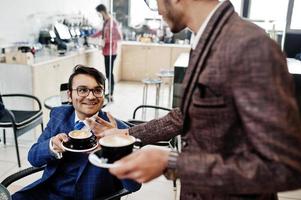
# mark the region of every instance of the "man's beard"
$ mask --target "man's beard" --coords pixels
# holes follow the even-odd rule
[[[164,1],[166,10],[166,16],[167,24],[169,21],[169,25],[171,32],[176,33],[177,33],[186,28],[186,25],[181,21],[183,17],[183,15],[179,13],[176,13],[172,8],[172,6],[169,1]]]

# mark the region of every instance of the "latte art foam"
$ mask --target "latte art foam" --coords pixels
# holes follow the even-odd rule
[[[132,136],[118,135],[109,135],[111,136],[107,136],[100,139],[99,142],[101,145],[111,147],[115,147],[126,146],[132,144],[135,140]]]
[[[91,136],[91,133],[86,131],[80,130],[76,130],[69,133],[70,138],[71,137],[77,139],[84,139]]]

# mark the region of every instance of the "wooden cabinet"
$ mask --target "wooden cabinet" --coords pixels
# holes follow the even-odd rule
[[[161,70],[163,69],[167,69],[171,67],[170,64],[171,48],[167,46],[150,46],[146,48],[148,49],[147,50],[146,55],[147,53],[146,60],[146,77],[149,78],[156,78],[157,76],[156,74]]]
[[[123,80],[130,81],[128,80],[140,81],[144,75],[145,75],[146,71],[147,50],[145,46],[133,46],[126,45],[122,46],[121,67],[121,79]]]
[[[171,67],[174,67],[174,65],[179,56],[183,53],[188,53],[190,52],[190,48],[184,47],[172,47],[171,50],[171,54],[170,61]]]
[[[175,61],[177,57],[180,53],[189,51],[190,47],[178,47],[171,45],[166,45],[137,43],[131,44],[127,43],[123,43],[122,46],[121,60],[120,64],[121,68],[121,80],[132,81],[140,81],[145,78],[155,78],[157,73],[162,69],[172,69]]]
[[[87,65],[88,59],[87,60],[87,55],[83,53],[80,54],[74,57],[74,66],[79,64],[86,65]]]
[[[97,69],[105,75],[104,60],[104,58],[101,51],[100,50],[96,50],[98,51],[87,52],[86,57],[86,65],[92,67],[96,68]]]
[[[63,59],[56,61],[44,64],[37,65],[33,66],[33,71],[32,69],[33,77],[33,95],[37,96],[40,100],[42,104],[44,104],[43,103],[47,97],[60,94],[59,93],[61,84],[64,83],[68,82],[69,77],[72,72],[72,70],[75,65],[75,61],[73,57],[68,57],[70,58]],[[49,118],[49,111],[43,107],[43,114],[44,122],[47,122]]]
[[[41,101],[43,101],[48,97],[52,95],[58,94],[60,89],[60,84],[68,82],[68,79],[71,73],[74,66],[74,62],[72,58],[68,58],[70,59],[65,59],[58,61],[45,64],[39,65],[33,67],[33,94],[37,96]]]

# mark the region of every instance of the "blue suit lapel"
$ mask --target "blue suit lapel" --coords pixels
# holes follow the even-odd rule
[[[86,159],[83,163],[83,165],[79,168],[79,172],[77,176],[76,182],[78,182],[78,181],[84,170],[88,163],[88,159]]]
[[[62,132],[67,134],[74,129],[74,127],[75,121],[74,123],[75,117],[75,111],[73,111],[72,115],[66,120],[62,122],[61,129]]]

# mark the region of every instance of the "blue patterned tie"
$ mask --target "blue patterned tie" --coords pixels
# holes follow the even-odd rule
[[[81,121],[77,121],[74,126],[74,130],[80,130],[86,125]]]

